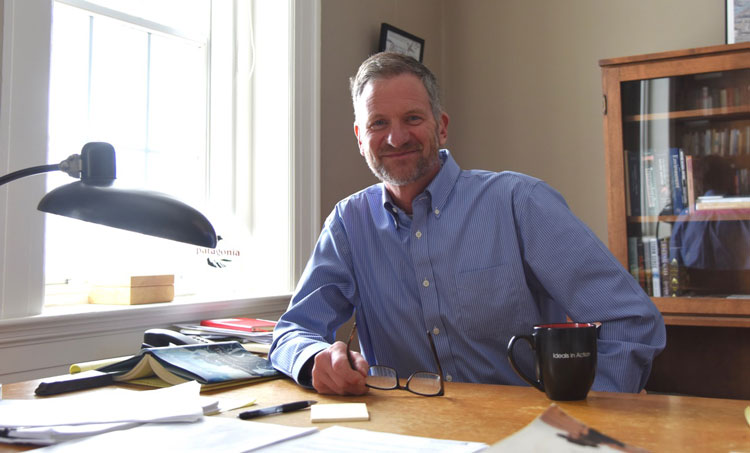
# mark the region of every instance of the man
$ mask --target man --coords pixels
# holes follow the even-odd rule
[[[391,366],[403,379],[417,371],[438,371],[425,331],[431,332],[446,381],[525,385],[508,364],[505,349],[512,335],[530,333],[534,324],[573,321],[601,321],[595,390],[637,392],[645,386],[653,358],[665,346],[665,329],[660,313],[634,280],[587,227],[571,213],[562,197],[542,181],[514,172],[461,171],[449,151],[438,149],[447,142],[448,115],[441,108],[435,76],[416,60],[393,53],[379,53],[366,60],[350,83],[355,113],[354,131],[360,152],[381,182],[340,201],[328,218],[288,309],[276,326],[270,359],[277,369],[324,394],[364,394],[368,365]],[[334,342],[336,330],[355,313],[362,355],[352,352],[350,362],[344,342]],[[521,366],[533,371],[533,358],[530,352]]]

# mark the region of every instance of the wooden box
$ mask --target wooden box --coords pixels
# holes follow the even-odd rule
[[[174,297],[174,275],[164,275],[131,276],[119,280],[102,282],[93,285],[89,293],[88,302],[94,304],[125,305],[133,305],[172,301]]]

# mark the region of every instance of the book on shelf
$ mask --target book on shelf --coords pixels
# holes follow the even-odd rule
[[[686,203],[686,196],[684,193],[684,174],[683,170],[684,154],[682,150],[678,148],[670,148],[669,153],[670,178],[671,184],[672,210],[674,215],[679,215],[685,207]]]
[[[655,170],[654,180],[656,196],[656,210],[651,215],[659,216],[660,215],[669,215],[673,213],[673,183],[671,175],[670,162],[670,154],[671,150],[660,148],[652,151],[654,158],[654,172]]]
[[[114,381],[161,387],[178,384],[194,380],[201,384],[201,389],[206,390],[279,377],[280,373],[272,367],[269,360],[245,350],[238,341],[223,342],[142,349],[138,354],[123,361],[102,367],[97,371],[114,374]]]
[[[646,275],[648,294],[657,297],[661,297],[661,275],[659,259],[660,256],[656,237],[652,236],[645,236],[641,238],[643,244],[644,258],[644,266],[646,271]]]
[[[693,168],[693,156],[689,155],[685,155],[685,179],[686,183],[685,183],[687,194],[687,205],[689,214],[695,212],[695,186]]]
[[[715,210],[750,209],[750,197],[746,196],[702,196],[697,198],[695,205],[696,211]]]
[[[666,297],[670,296],[670,283],[669,260],[669,237],[658,238],[659,258],[659,264],[661,288],[661,297]]]
[[[640,275],[641,271],[639,265],[638,248],[637,244],[638,238],[634,236],[630,236],[627,238],[628,248],[628,269],[630,273],[635,279],[635,280],[640,282]],[[641,265],[642,268],[642,262]]]
[[[224,319],[202,320],[199,325],[206,327],[212,327],[231,330],[237,330],[249,332],[272,332],[276,324],[276,321],[265,320],[252,318],[226,318]]]
[[[679,266],[677,261],[673,259],[675,255],[675,251],[672,245],[670,237],[657,237],[649,235],[639,236],[635,235],[627,237],[628,249],[628,271],[648,295],[655,297],[668,297],[679,293]]]
[[[689,206],[688,179],[692,177],[692,173],[687,169],[687,161],[689,157],[681,148],[657,148],[640,152],[624,151],[624,158],[626,215],[633,216],[679,215]]]
[[[642,286],[645,292],[649,295],[653,295],[653,278],[652,273],[650,247],[647,238],[641,237],[638,242],[639,248],[639,262],[642,261],[641,273],[643,276]]]
[[[642,157],[642,177],[641,181],[642,185],[641,189],[644,195],[641,207],[641,215],[649,216],[658,215],[659,193],[657,187],[656,176],[658,172],[652,151],[646,152]]]

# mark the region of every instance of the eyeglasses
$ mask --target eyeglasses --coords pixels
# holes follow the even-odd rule
[[[386,390],[403,389],[422,396],[440,396],[444,395],[444,387],[443,372],[439,360],[433,338],[428,330],[427,335],[431,348],[439,373],[420,371],[413,373],[407,380],[405,386],[401,386],[397,372],[394,368],[380,365],[370,366],[366,380],[366,386],[375,389]],[[353,369],[354,367],[351,356],[351,343],[356,331],[356,323],[355,321],[347,344],[347,356]]]

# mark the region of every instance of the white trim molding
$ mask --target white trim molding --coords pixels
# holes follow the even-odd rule
[[[270,297],[206,301],[202,302],[184,301],[127,307],[96,307],[97,311],[80,313],[56,314],[47,313],[32,317],[0,320],[0,361],[3,365],[0,374],[0,383],[6,383],[68,373],[69,366],[73,363],[135,354],[140,347],[144,330],[155,327],[167,327],[181,323],[191,323],[206,319],[243,316],[276,319],[286,310],[291,296],[287,294]]]
[[[292,190],[294,202],[293,222],[294,226],[292,273],[295,283],[299,279],[312,252],[320,230],[320,44],[320,21],[321,9],[320,0],[294,0],[294,22],[293,33],[294,57],[292,69],[293,97],[294,104],[292,125],[293,141],[293,185]]]

